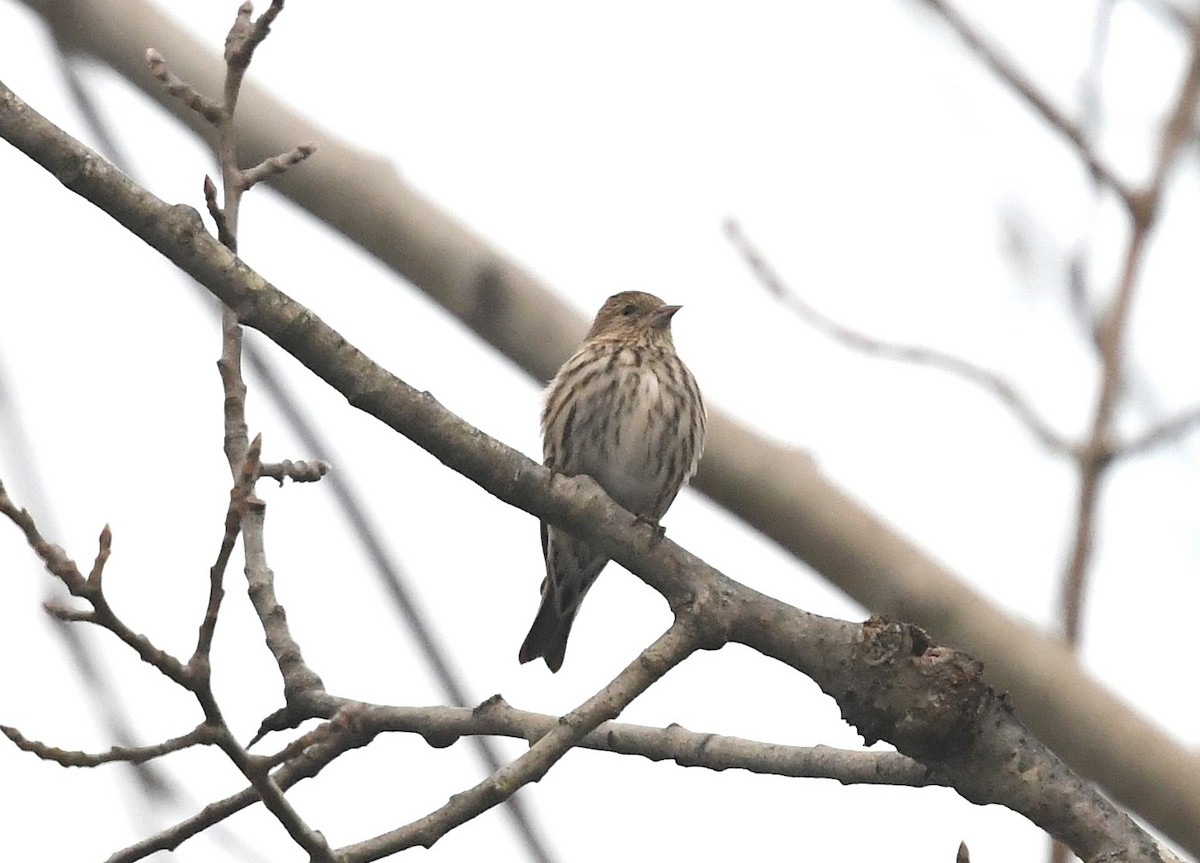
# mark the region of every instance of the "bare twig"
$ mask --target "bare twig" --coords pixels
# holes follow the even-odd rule
[[[225,49],[226,69],[222,103],[204,116],[217,128],[218,156],[224,187],[224,205],[218,204],[215,184],[206,175],[203,189],[207,207],[217,226],[219,240],[234,253],[237,249],[241,195],[264,175],[282,172],[311,153],[312,147],[301,147],[266,161],[247,173],[238,167],[233,119],[240,89],[254,50],[262,43],[283,6],[282,0],[274,0],[266,12],[252,21],[252,4],[243,2],[227,37]],[[320,678],[306,666],[277,603],[262,536],[263,506],[256,506],[239,510],[251,597],[285,681],[285,691],[322,686]],[[225,307],[222,313],[222,351],[218,365],[225,395],[224,449],[234,479],[250,463],[248,429],[245,419],[246,386],[242,376],[242,331],[232,311]],[[160,80],[175,80],[160,55],[154,52],[150,62],[156,63]],[[259,458],[255,455],[252,460],[257,477]],[[182,93],[192,92],[185,84]]]
[[[269,774],[269,763],[245,750],[230,731],[211,692],[208,652],[223,590],[220,582],[239,527],[243,538],[249,593],[285,682],[285,693],[323,687],[319,677],[306,666],[275,598],[273,576],[267,565],[263,528],[266,507],[253,496],[253,484],[259,474],[261,437],[250,444],[245,416],[246,387],[241,372],[243,332],[232,309],[222,309],[222,352],[218,364],[224,391],[224,450],[236,483],[222,551],[212,571],[209,604],[193,659],[197,680],[196,692],[210,724],[221,731],[219,746],[254,786],[262,802],[314,861],[332,861],[331,852],[323,837],[304,822]],[[240,88],[254,50],[263,40],[284,2],[274,0],[267,12],[252,22],[252,4],[242,3],[226,41],[226,73],[223,101],[217,111],[204,114],[216,126],[224,195],[223,206],[217,204],[215,185],[205,176],[204,190],[207,207],[217,225],[220,241],[232,251],[236,251],[241,194],[263,177],[283,172],[313,151],[303,147],[267,161],[246,173],[238,167],[233,120]],[[158,53],[147,55],[161,80],[173,79]],[[172,92],[190,98],[191,88],[177,85]],[[237,528],[229,523],[236,516]]]
[[[227,247],[232,249],[236,248],[236,239],[230,232],[226,216],[217,199],[217,187],[209,176],[205,175],[203,186],[203,191],[207,209],[217,229],[218,240]]]
[[[219,239],[235,253],[240,197],[242,193],[268,177],[284,173],[316,151],[315,145],[307,144],[296,146],[286,152],[265,158],[252,168],[243,171],[238,165],[233,119],[245,74],[254,52],[270,32],[270,26],[282,10],[284,0],[272,0],[270,8],[256,19],[251,19],[253,8],[250,2],[243,2],[227,37],[225,48],[226,67],[222,103],[206,97],[171,71],[162,55],[153,48],[146,51],[146,59],[152,75],[162,83],[169,94],[195,111],[216,129],[218,138],[218,159],[222,172],[225,198],[224,207],[217,205],[214,183],[206,176],[204,190],[209,211],[217,224]]]
[[[1100,385],[1087,442],[1077,449],[1079,479],[1076,506],[1076,537],[1066,570],[1061,595],[1065,636],[1072,645],[1078,643],[1081,635],[1082,613],[1088,573],[1093,554],[1096,513],[1100,491],[1106,469],[1119,449],[1113,442],[1113,416],[1124,382],[1124,348],[1134,293],[1150,234],[1156,222],[1167,176],[1173,166],[1180,148],[1192,129],[1200,91],[1200,22],[1192,26],[1189,61],[1176,101],[1166,124],[1149,184],[1130,199],[1131,228],[1120,277],[1114,296],[1098,327],[1098,344],[1102,368]],[[1152,431],[1138,441],[1139,445],[1166,439],[1166,435]]]
[[[264,803],[313,859],[332,863],[328,848],[319,834],[306,827],[268,775],[269,762],[247,754],[230,731],[213,696],[207,652],[220,598],[220,580],[213,577],[208,609],[198,642],[197,652],[186,666],[170,655],[154,646],[145,636],[133,632],[111,609],[103,592],[101,575],[111,547],[111,534],[107,527],[101,534],[99,551],[90,576],[85,579],[62,549],[47,542],[41,535],[32,516],[14,505],[0,482],[0,511],[22,530],[28,542],[52,574],[62,580],[72,594],[92,604],[91,614],[63,614],[64,619],[83,620],[105,628],[138,653],[141,659],[196,696],[204,712],[206,730],[154,747],[133,750],[126,748],[119,751],[136,757],[122,760],[139,760],[169,751],[202,742],[218,745],[240,769],[259,793]],[[16,743],[40,756],[75,766],[87,766],[117,759],[59,750],[44,744],[33,744],[13,730],[8,736]],[[252,488],[254,471],[245,484]],[[242,505],[235,488],[235,502]]]
[[[0,731],[20,750],[31,753],[44,760],[51,761],[65,767],[92,767],[117,762],[141,764],[156,758],[197,745],[210,745],[216,743],[216,736],[212,728],[204,722],[188,733],[153,745],[136,747],[116,746],[103,753],[88,753],[80,751],[65,750],[26,738],[16,729],[9,726],[0,725]]]
[[[1101,362],[1101,380],[1087,441],[1071,449],[1080,475],[1076,498],[1075,539],[1065,571],[1061,595],[1064,634],[1071,645],[1079,642],[1087,574],[1093,557],[1096,511],[1106,469],[1122,449],[1113,441],[1112,420],[1124,379],[1123,347],[1133,296],[1148,237],[1155,223],[1167,174],[1173,166],[1180,147],[1193,131],[1197,97],[1200,93],[1200,23],[1187,21],[1191,44],[1190,59],[1178,97],[1166,125],[1151,178],[1143,189],[1130,188],[1093,152],[1085,130],[1064,115],[945,0],[924,0],[925,4],[937,12],[995,75],[1004,81],[1072,144],[1097,181],[1112,189],[1122,199],[1131,220],[1131,231],[1116,291],[1101,320],[1095,326],[1095,340]],[[1134,442],[1132,452],[1150,446],[1191,425],[1185,419],[1176,427],[1152,429]],[[1077,263],[1071,268],[1073,305],[1081,311],[1085,306],[1082,267]]]
[[[898,753],[845,750],[825,746],[797,747],[691,731],[675,723],[662,729],[607,720],[577,742],[576,747],[627,755],[635,755],[654,761],[672,761],[682,766],[712,770],[741,769],[767,775],[832,779],[843,784],[880,784],[919,787],[939,782],[925,765]],[[355,723],[367,723],[376,732],[418,733],[433,745],[445,745],[463,735],[494,735],[523,738],[532,744],[550,732],[560,721],[558,717],[518,710],[497,695],[475,708],[427,707],[414,708],[348,704],[343,710],[354,710]]]
[[[270,7],[256,19],[252,20],[253,6],[250,2],[244,2],[239,8],[235,21],[226,39],[224,55],[228,70],[225,97],[226,106],[232,109],[235,105],[240,91],[242,79],[251,61],[254,52],[270,33],[270,28],[284,6],[284,0],[272,0]]]
[[[1113,455],[1117,459],[1145,453],[1161,445],[1175,441],[1185,436],[1200,426],[1200,406],[1196,406],[1165,420],[1146,430],[1140,435],[1121,445]]]
[[[102,577],[104,568],[111,554],[112,532],[110,526],[106,524],[102,530],[99,539],[99,549],[91,570],[86,580],[89,587],[98,590],[102,588]]]
[[[308,144],[298,146],[289,152],[277,155],[264,160],[255,166],[241,172],[240,181],[243,191],[248,190],[258,183],[271,177],[285,173],[291,168],[303,161],[316,151],[315,145]]]
[[[298,483],[310,483],[317,482],[327,475],[331,469],[330,463],[323,460],[303,461],[284,460],[280,462],[264,463],[260,465],[260,476],[276,480],[282,487],[286,479]]]
[[[1182,30],[1190,32],[1196,25],[1196,12],[1194,8],[1190,11],[1181,8],[1169,0],[1140,0],[1140,5],[1153,13],[1166,22]]]
[[[924,0],[925,4],[937,12],[996,76],[1005,82],[1072,144],[1096,181],[1112,189],[1124,203],[1131,221],[1131,230],[1117,289],[1101,320],[1093,328],[1102,368],[1100,385],[1087,440],[1072,450],[1080,477],[1076,496],[1075,539],[1065,570],[1061,595],[1064,634],[1071,645],[1079,642],[1087,575],[1093,556],[1096,512],[1105,473],[1114,458],[1124,451],[1136,452],[1161,442],[1191,426],[1191,421],[1182,417],[1168,425],[1154,428],[1123,448],[1113,441],[1112,416],[1125,379],[1123,344],[1136,283],[1149,234],[1153,228],[1167,174],[1171,170],[1180,147],[1193,131],[1197,97],[1200,93],[1200,23],[1179,17],[1171,6],[1170,16],[1178,24],[1186,25],[1192,43],[1188,68],[1179,94],[1164,131],[1152,175],[1145,188],[1135,189],[1122,182],[1093,151],[1085,128],[1067,118],[945,0]],[[1077,260],[1070,269],[1073,305],[1083,319],[1086,306],[1082,264]],[[1098,22],[1095,44],[1102,45],[1112,4],[1107,4]],[[1086,117],[1094,114],[1097,102],[1093,99],[1085,102]],[[1097,76],[1094,67],[1089,80]]]
[[[939,369],[983,388],[1005,405],[1049,451],[1062,455],[1071,454],[1071,444],[1051,428],[1013,386],[998,375],[958,357],[930,348],[892,343],[871,337],[842,325],[818,310],[796,293],[771,266],[761,251],[755,247],[735,220],[727,219],[724,226],[726,235],[751,270],[767,290],[813,328],[854,350],[880,357]]]
[[[84,578],[73,561],[66,554],[62,548],[42,538],[32,514],[15,506],[0,481],[0,512],[22,530],[29,545],[42,560],[47,570],[62,582],[73,596],[83,599],[92,605],[91,612],[76,613],[65,610],[59,615],[61,619],[88,622],[108,630],[137,653],[142,660],[182,687],[191,689],[192,682],[189,672],[179,660],[153,645],[147,637],[133,631],[112,611],[102,591],[100,573],[108,556],[111,543],[111,533],[106,525],[100,536],[100,546],[90,578]]]
[[[922,0],[926,5],[938,13],[966,44],[997,77],[1006,82],[1052,127],[1073,145],[1094,176],[1115,192],[1131,211],[1136,207],[1135,194],[1093,150],[1082,129],[1052,104],[1046,96],[997,50],[945,0]]]
[[[202,95],[178,77],[168,68],[162,55],[154,49],[147,49],[146,60],[152,75],[161,82],[168,93],[199,114],[212,124],[219,123],[222,113],[222,107],[213,100]]]
[[[308,853],[312,863],[338,863],[322,834],[308,826],[286,797],[283,789],[270,773],[272,764],[269,759],[252,755],[245,750],[232,735],[224,721],[220,720],[220,738],[218,742],[224,752],[250,782],[266,809],[271,812],[297,844]]]
[[[224,574],[235,547],[246,508],[262,504],[254,495],[254,484],[258,476],[257,469],[261,446],[261,436],[256,436],[250,448],[237,481],[231,491],[231,499],[226,515],[224,532],[216,561],[210,570],[210,592],[205,614],[199,632],[196,648],[189,662],[189,667],[208,662],[221,602],[224,594],[223,585]]]
[[[259,801],[259,796],[255,788],[250,787],[229,797],[209,804],[195,815],[161,832],[116,852],[108,858],[107,863],[133,863],[159,851],[176,849],[182,843]],[[326,735],[273,773],[272,780],[278,788],[285,791],[300,781],[315,776],[327,765],[345,752],[368,744],[376,736],[370,730],[362,731],[343,724],[336,734]]]
[[[539,740],[524,754],[472,788],[453,796],[447,804],[412,823],[365,841],[338,850],[338,858],[345,863],[363,863],[418,845],[428,848],[449,831],[505,800],[526,784],[537,781],[571,748],[602,723],[619,715],[635,698],[700,647],[694,620],[678,617],[676,622],[609,684],[579,707],[562,717],[553,729]]]
[[[1114,11],[1118,0],[1103,0],[1098,7],[1094,23],[1088,64],[1081,76],[1080,93],[1081,108],[1078,128],[1081,135],[1086,141],[1094,141],[1098,135],[1103,121],[1101,91],[1103,64],[1108,52]],[[1086,257],[1095,231],[1095,224],[1100,195],[1104,189],[1104,183],[1093,173],[1091,177],[1095,197],[1089,223],[1076,240],[1068,261],[1065,274],[1068,305],[1083,336],[1092,344],[1098,346],[1098,329],[1096,317],[1091,306]]]
[[[825,746],[797,747],[689,731],[677,725],[659,728],[607,721],[578,741],[575,747],[641,757],[656,761],[672,760],[680,766],[714,770],[740,769],[767,775],[830,779],[845,784],[877,784],[916,787],[938,784],[938,778],[924,765],[899,753],[844,750]],[[315,775],[340,753],[365,745],[383,732],[418,733],[434,746],[445,746],[464,736],[496,735],[536,742],[560,724],[560,717],[518,710],[496,696],[473,709],[457,707],[396,707],[352,702],[325,695],[317,698],[334,713],[332,718],[269,759],[283,765],[272,775],[283,790]],[[216,823],[254,804],[258,798],[250,788],[207,806],[203,811],[117,854],[109,863],[130,863],[158,850],[173,848]]]
[[[53,600],[46,600],[42,606],[44,611],[58,621],[66,623],[96,623],[96,617],[94,612],[89,610],[76,609],[65,606]]]

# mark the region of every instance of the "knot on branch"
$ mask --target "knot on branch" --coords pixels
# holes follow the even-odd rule
[[[690,589],[683,593],[673,593],[668,596],[671,609],[677,621],[685,626],[691,640],[699,650],[719,650],[731,640],[733,616],[730,612],[730,599],[728,591],[702,584]]]
[[[195,208],[182,204],[176,204],[169,207],[168,215],[165,220],[167,224],[173,240],[178,246],[187,247],[194,244],[198,235],[208,236],[201,215]]]
[[[913,758],[944,760],[963,752],[978,736],[981,720],[998,696],[983,680],[983,664],[963,652],[937,644],[918,626],[890,621],[882,617],[873,617],[862,625],[862,639],[855,650],[859,668],[867,670],[856,687],[838,698],[843,717],[857,727],[868,745],[884,738],[895,745],[899,751]]]

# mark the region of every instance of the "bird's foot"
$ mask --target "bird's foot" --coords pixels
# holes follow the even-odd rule
[[[634,524],[645,524],[653,528],[655,533],[652,539],[652,545],[658,544],[665,536],[665,527],[660,524],[659,519],[652,516],[644,515],[637,515],[634,520]]]

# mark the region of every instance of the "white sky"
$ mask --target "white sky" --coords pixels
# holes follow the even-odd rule
[[[1002,605],[1048,625],[1070,536],[1073,476],[989,398],[942,374],[859,358],[806,329],[765,295],[721,236],[721,220],[734,215],[805,298],[863,332],[955,351],[1012,379],[1061,431],[1078,435],[1088,423],[1097,366],[1065,304],[1065,262],[1083,241],[1099,296],[1110,290],[1125,234],[1117,206],[1095,200],[1077,158],[916,3],[572,4],[460,2],[396,4],[289,4],[250,75],[339,134],[392,159],[409,181],[591,313],[610,292],[638,287],[683,304],[675,338],[710,402],[811,453],[834,479]],[[0,147],[0,235],[6,238],[0,359],[37,450],[38,487],[0,441],[0,479],[83,566],[104,522],[116,533],[106,589],[125,621],[177,655],[191,651],[227,499],[214,321],[168,264],[6,145]],[[343,402],[285,356],[279,361],[338,447],[337,466],[361,489],[479,700],[498,691],[518,707],[560,714],[604,684],[669,622],[663,602],[614,564],[589,597],[560,675],[515,660],[536,605],[541,565],[535,520],[498,502]],[[814,859],[950,860],[961,838],[978,861],[1040,858],[1045,838],[1022,819],[998,807],[974,808],[946,789],[841,788],[830,783],[701,771],[579,751],[523,794],[562,860],[774,858],[782,849]],[[537,456],[538,387],[391,273],[264,189],[247,199],[240,228],[242,257],[397,374],[498,438]],[[1189,613],[1197,604],[1196,439],[1118,468],[1107,487],[1083,655],[1095,674],[1188,744],[1199,743],[1192,706],[1178,697],[1176,657],[1190,654]],[[443,701],[321,487],[266,488],[270,565],[306,659],[336,694],[403,705]],[[122,767],[68,772],[0,745],[0,809],[13,858],[99,859],[243,784],[215,751],[185,753],[167,762],[190,796],[172,810],[139,811]],[[739,647],[695,657],[631,707],[624,719],[803,745],[856,746],[860,740],[813,684]],[[13,528],[1,526],[0,721],[64,748],[104,749],[110,743],[39,605],[48,581]],[[1122,426],[1133,431],[1195,402],[1197,173],[1191,155],[1171,194],[1139,290],[1131,344],[1136,387]],[[393,736],[347,758],[292,793],[300,812],[335,845],[355,841],[428,812],[479,777],[472,750]],[[1145,178],[1183,54],[1180,39],[1133,1],[1118,5],[1102,88],[1101,153],[1131,181]],[[1093,3],[959,3],[1070,116],[1077,116],[1093,31]],[[672,537],[734,577],[810,611],[858,619],[865,613],[811,572],[688,492],[665,519]],[[176,124],[111,72],[89,66],[87,78],[147,185],[163,199],[196,205],[209,158]],[[244,738],[281,702],[277,676],[239,585],[233,565],[215,651],[218,696]],[[40,20],[9,0],[0,3],[0,78],[42,113],[86,141],[90,136],[64,89]],[[89,641],[115,672],[145,743],[190,729],[200,713],[171,686],[100,634]],[[511,847],[507,821],[494,811],[439,842],[430,856],[453,861]],[[231,821],[238,836],[271,860],[301,859],[279,827],[258,810]],[[251,383],[250,425],[265,434],[265,459],[329,456],[301,451]],[[173,14],[218,50],[236,3],[171,4]],[[178,860],[240,859],[241,849],[198,839],[180,848]],[[1009,224],[1024,232],[1024,257],[1014,264]],[[1158,648],[1155,663],[1127,646],[1146,639]]]

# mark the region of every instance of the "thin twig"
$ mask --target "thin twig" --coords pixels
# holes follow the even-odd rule
[[[265,807],[280,823],[296,843],[309,854],[310,863],[339,863],[322,834],[309,826],[287,798],[283,789],[270,773],[271,761],[265,758],[249,754],[237,741],[222,719],[220,727],[221,733],[218,742],[224,752],[250,782]]]
[[[257,790],[264,804],[314,860],[333,863],[328,847],[319,833],[307,827],[284,798],[280,790],[269,777],[269,762],[250,755],[238,744],[223,717],[212,692],[207,650],[211,637],[208,614],[201,632],[200,643],[206,652],[198,652],[187,666],[155,646],[144,636],[133,632],[111,609],[103,592],[101,574],[112,542],[108,527],[101,533],[100,548],[90,577],[85,579],[60,547],[48,543],[41,535],[32,516],[14,505],[0,481],[0,511],[22,530],[29,544],[44,562],[48,570],[63,581],[72,594],[89,602],[94,607],[90,615],[62,615],[67,619],[86,620],[108,630],[137,652],[141,658],[197,697],[205,714],[206,740],[188,740],[186,746],[198,742],[210,742],[221,747]],[[73,753],[30,742],[14,731],[7,735],[16,743],[27,742],[28,750],[65,764],[84,766],[89,758],[83,753]],[[216,598],[210,595],[209,611],[215,624],[215,605],[219,604],[219,582],[214,580]]]
[[[778,300],[793,311],[810,326],[853,350],[880,357],[939,369],[983,388],[1003,403],[1047,449],[1059,455],[1071,455],[1071,444],[1050,427],[1015,388],[997,374],[977,366],[959,357],[926,347],[891,343],[861,333],[839,323],[818,310],[795,292],[771,266],[763,254],[750,240],[735,219],[727,219],[724,226],[726,236],[764,287]]]
[[[303,144],[286,153],[276,155],[264,160],[257,165],[241,172],[240,181],[243,191],[248,190],[258,183],[271,177],[284,173],[310,156],[317,150],[314,144]]]
[[[1085,140],[1094,141],[1100,133],[1103,120],[1101,88],[1104,61],[1108,53],[1112,27],[1112,19],[1118,0],[1104,0],[1099,5],[1093,27],[1089,60],[1081,78],[1079,131]],[[1091,174],[1094,196],[1089,222],[1076,240],[1065,271],[1068,304],[1082,335],[1092,344],[1098,347],[1098,328],[1096,316],[1091,306],[1086,258],[1094,235],[1100,196],[1105,187],[1100,178]]]
[[[1190,12],[1180,8],[1168,0],[1140,0],[1140,5],[1171,25],[1188,32],[1194,29],[1196,25],[1196,17],[1194,9]]]
[[[159,52],[152,48],[146,51],[146,59],[151,75],[160,81],[169,94],[205,118],[209,123],[216,125],[220,120],[222,113],[221,106],[213,100],[204,96],[174,74],[167,66],[165,60]]]
[[[1071,645],[1079,642],[1087,574],[1094,554],[1096,511],[1106,470],[1122,449],[1113,440],[1112,419],[1125,377],[1124,342],[1133,296],[1147,241],[1156,219],[1165,182],[1181,146],[1193,132],[1196,101],[1200,91],[1200,21],[1186,21],[1192,43],[1189,64],[1176,103],[1165,127],[1152,176],[1145,187],[1137,190],[1125,184],[1094,152],[1084,127],[1070,120],[945,0],[923,0],[942,17],[977,56],[999,78],[1006,83],[1072,144],[1096,181],[1112,189],[1123,202],[1131,220],[1131,231],[1116,291],[1101,320],[1094,325],[1094,338],[1101,361],[1101,380],[1087,441],[1067,451],[1074,456],[1079,476],[1075,508],[1075,539],[1064,575],[1060,599],[1065,637]],[[1157,427],[1124,448],[1133,452],[1161,441],[1191,424],[1185,421],[1161,434]],[[1078,262],[1070,269],[1073,304],[1080,312],[1085,308],[1082,266]],[[1107,31],[1098,23],[1098,39]],[[1094,110],[1094,102],[1084,106]]]
[[[1113,418],[1124,383],[1125,343],[1134,294],[1149,238],[1157,220],[1166,180],[1179,151],[1192,129],[1200,90],[1200,22],[1192,26],[1189,61],[1176,101],[1166,124],[1149,184],[1130,199],[1131,229],[1117,288],[1098,328],[1098,343],[1101,362],[1101,381],[1087,442],[1077,449],[1079,481],[1076,503],[1076,536],[1064,577],[1061,594],[1064,634],[1069,643],[1077,644],[1081,636],[1082,618],[1087,579],[1095,544],[1096,510],[1105,473],[1119,449],[1114,443]],[[1151,431],[1150,441],[1159,439]],[[1148,438],[1144,435],[1139,442],[1144,444]]]
[[[1114,454],[1114,458],[1123,458],[1129,456],[1143,454],[1161,445],[1175,441],[1188,434],[1200,426],[1200,406],[1196,406],[1163,421],[1146,430],[1142,434],[1119,446]]]
[[[568,751],[603,722],[616,717],[641,693],[693,653],[701,645],[688,618],[677,618],[676,622],[605,687],[577,708],[564,716],[551,731],[541,738],[524,754],[472,788],[453,796],[448,803],[416,821],[368,840],[338,849],[338,859],[344,863],[363,863],[418,845],[428,848],[449,831],[502,802],[527,784],[538,781]]]
[[[205,175],[203,186],[203,191],[206,207],[217,229],[217,237],[222,244],[231,249],[236,246],[236,241],[230,232],[224,211],[217,200],[217,188],[211,177]]]
[[[19,749],[65,767],[93,767],[116,762],[141,764],[156,758],[197,745],[211,745],[217,741],[212,728],[203,722],[188,733],[157,744],[137,747],[115,746],[103,753],[89,753],[81,751],[66,750],[24,737],[20,731],[10,726],[0,725],[0,731]]]
[[[1073,145],[1093,175],[1116,193],[1131,211],[1135,205],[1135,194],[1092,149],[1082,129],[1052,104],[1046,96],[1005,58],[952,6],[944,0],[924,0],[925,4],[938,13],[991,71],[1008,84],[1051,126]]]
[[[676,725],[661,728],[606,721],[576,743],[576,748],[641,757],[654,761],[672,761],[681,766],[717,771],[740,769],[763,775],[830,779],[844,784],[898,785],[914,787],[943,784],[925,765],[898,753],[835,749],[827,746],[799,747],[691,731]],[[271,775],[283,790],[316,774],[342,752],[365,745],[380,733],[399,732],[420,734],[436,746],[445,746],[463,736],[495,735],[536,742],[559,725],[559,717],[516,709],[497,696],[473,709],[457,707],[398,707],[346,702],[335,716],[269,759],[283,765]],[[115,855],[109,863],[132,863],[158,850],[171,849],[256,802],[255,792],[249,788],[206,806],[204,810]]]
[[[210,803],[194,815],[160,832],[116,852],[105,863],[134,863],[160,851],[176,849],[184,842],[258,802],[260,798],[255,788],[249,787],[226,798]],[[279,789],[285,791],[304,779],[312,778],[331,762],[346,752],[366,745],[374,739],[374,733],[357,731],[345,726],[337,734],[329,735],[272,773],[272,780]]]
[[[228,563],[235,547],[244,514],[249,506],[262,504],[254,495],[254,484],[258,476],[258,462],[261,451],[261,436],[256,436],[251,446],[237,480],[230,493],[230,503],[227,509],[224,532],[216,560],[210,570],[210,592],[204,618],[199,631],[196,647],[188,666],[208,662],[221,602],[224,595],[223,580]]]
[[[267,565],[263,531],[266,506],[253,497],[252,487],[259,474],[261,438],[249,443],[245,411],[246,386],[241,372],[243,332],[232,309],[222,307],[222,350],[218,364],[224,392],[224,449],[235,484],[230,513],[238,518],[245,556],[249,593],[285,682],[285,694],[323,687],[319,677],[306,666],[275,597],[273,575]],[[226,74],[223,100],[218,110],[204,114],[216,127],[224,200],[218,206],[214,183],[206,176],[203,190],[208,208],[217,225],[219,240],[233,252],[237,252],[240,203],[243,192],[268,173],[281,173],[310,153],[302,148],[268,161],[268,168],[256,167],[252,177],[238,167],[233,119],[240,89],[253,52],[264,39],[284,3],[274,0],[267,12],[252,22],[252,4],[243,2],[226,39]],[[332,861],[331,851],[321,834],[307,825],[270,776],[268,762],[247,752],[237,741],[223,717],[211,689],[208,652],[223,591],[221,581],[235,531],[227,522],[221,555],[211,571],[209,604],[193,658],[196,693],[209,724],[220,731],[219,745],[257,791],[262,802],[313,861]],[[165,84],[173,79],[158,53],[148,56]],[[192,89],[177,82],[171,94],[198,100]]]
[[[41,534],[32,515],[14,504],[0,481],[0,512],[22,530],[29,545],[42,560],[46,569],[63,583],[71,594],[92,604],[92,612],[76,613],[65,610],[60,619],[89,622],[106,629],[135,651],[142,660],[182,687],[190,689],[192,684],[189,672],[179,660],[157,647],[145,636],[133,631],[114,613],[102,591],[99,572],[108,558],[108,546],[111,542],[111,533],[107,527],[101,532],[100,546],[90,578],[85,578],[62,548],[47,541]]]
[[[318,482],[328,474],[332,468],[329,462],[322,460],[315,460],[311,461],[301,460],[285,460],[279,462],[261,463],[260,468],[260,476],[276,480],[282,486],[286,480],[298,483],[311,483]]]

